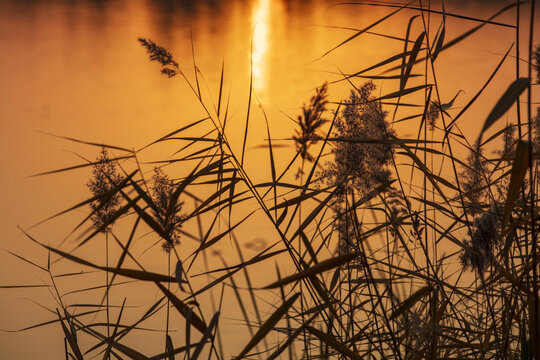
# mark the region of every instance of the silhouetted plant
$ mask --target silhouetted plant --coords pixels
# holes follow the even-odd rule
[[[446,110],[450,109],[453,105],[455,101],[458,96],[464,90],[459,90],[450,102],[441,104],[439,100],[434,100],[430,101],[428,109],[426,115],[426,122],[428,127],[430,131],[434,131],[436,122],[441,115],[441,112],[445,114],[446,116],[450,116]]]
[[[414,359],[420,359],[425,358],[426,352],[433,339],[436,330],[434,324],[422,313],[411,311],[408,317],[408,323],[404,325],[408,327],[408,349],[410,352],[407,358]]]
[[[313,158],[309,153],[310,146],[317,143],[320,138],[318,131],[328,120],[323,117],[323,114],[326,110],[326,106],[328,103],[327,96],[328,98],[327,91],[328,86],[327,83],[316,89],[316,93],[310,100],[309,105],[303,105],[302,114],[298,116],[298,121],[299,129],[296,129],[293,138],[302,159],[312,162]]]
[[[390,235],[395,236],[396,227],[401,226],[402,220],[400,220],[409,214],[410,202],[407,198],[403,196],[402,192],[392,186],[387,189],[385,193],[385,202],[388,207],[387,212],[388,219],[393,226],[389,227]],[[411,218],[413,227],[409,233],[419,239],[423,231],[423,227],[420,224],[417,213],[414,213]]]
[[[174,184],[162,170],[156,167],[154,170],[152,192],[152,197],[155,207],[153,210],[155,217],[166,233],[171,241],[163,241],[162,246],[164,251],[169,252],[176,246],[180,244],[180,237],[179,230],[182,225],[184,218],[181,213],[183,202],[176,201],[176,203],[171,205],[172,196],[175,190]]]
[[[426,114],[426,121],[429,129],[432,131],[435,129],[435,125],[436,121],[440,116],[441,106],[439,101],[437,100],[432,100],[434,101],[430,101],[430,102],[427,113]]]
[[[467,157],[466,161],[467,167],[464,167],[460,174],[460,179],[463,194],[465,195],[465,204],[464,204],[469,215],[475,216],[479,214],[483,211],[485,203],[485,192],[484,187],[486,183],[485,179],[486,169],[486,164],[482,156],[482,148],[476,143]]]
[[[353,216],[350,211],[346,211],[336,204],[335,212],[338,217],[335,221],[336,229],[339,237],[337,250],[337,254],[340,255],[348,254],[356,252],[360,250],[358,246],[359,240],[357,235],[361,228],[361,224],[355,224],[355,220]]]
[[[510,158],[514,156],[514,151],[515,145],[517,140],[515,127],[510,125],[506,127],[506,128],[503,134],[503,146],[500,150],[496,150],[494,153],[503,157]]]
[[[162,74],[172,77],[178,74],[180,71],[178,64],[173,58],[172,54],[164,48],[158,45],[150,39],[139,38],[138,40],[142,46],[146,48],[147,51],[150,56],[150,60],[159,62],[162,66]]]
[[[376,186],[389,180],[391,176],[388,166],[392,159],[393,147],[388,138],[395,133],[386,121],[387,112],[382,110],[380,102],[374,100],[372,93],[376,87],[372,82],[367,82],[356,91],[352,92],[349,98],[345,103],[345,108],[335,122],[335,130],[332,138],[335,142],[331,151],[334,156],[334,161],[327,163],[327,169],[322,173],[330,184],[342,184],[342,195],[348,190],[355,190],[361,195],[367,193]]]
[[[500,218],[503,212],[496,204],[476,218],[471,229],[470,240],[465,240],[464,242],[468,249],[464,249],[460,255],[460,259],[464,268],[470,268],[481,274],[483,274],[494,258],[494,249],[500,240],[499,234],[500,230]]]
[[[110,159],[107,150],[103,147],[96,161],[93,166],[93,175],[87,184],[93,194],[97,199],[91,202],[90,205],[93,211],[91,218],[96,229],[101,229],[105,236],[106,243],[105,246],[105,254],[106,266],[108,266],[109,253],[108,234],[111,230],[113,225],[120,201],[120,193],[114,189],[122,182],[122,176],[118,174],[115,161]],[[106,308],[107,324],[109,323],[109,290],[108,286],[109,278],[109,274],[106,270]],[[110,335],[109,325],[107,327],[107,334]],[[106,359],[110,358],[107,353]]]
[[[535,150],[538,151],[540,148],[540,107],[536,107],[536,116],[533,118],[532,123],[532,132],[533,130],[532,137],[533,145]]]
[[[537,45],[534,50],[532,55],[533,61],[532,67],[536,72],[536,81],[539,82],[540,82],[540,45]]]
[[[120,193],[112,190],[122,181],[122,176],[117,171],[116,163],[110,159],[106,149],[103,147],[93,167],[93,175],[87,184],[90,190],[97,199],[91,202],[90,205],[93,211],[91,218],[94,224],[97,229],[104,227],[102,232],[109,232],[114,222],[113,218],[115,215],[120,202]]]

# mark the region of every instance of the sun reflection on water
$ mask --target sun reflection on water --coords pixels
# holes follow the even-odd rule
[[[266,69],[267,71],[266,56],[268,51],[269,39],[270,11],[271,0],[259,0],[255,6],[252,15],[253,33],[252,58],[253,84],[254,90],[260,95],[264,95],[266,88]]]

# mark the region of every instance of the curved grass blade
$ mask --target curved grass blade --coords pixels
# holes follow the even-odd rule
[[[444,200],[448,203],[448,201],[444,193],[438,185],[438,180],[442,183],[451,188],[455,188],[455,186],[450,183],[446,180],[433,174],[428,168],[420,159],[420,158],[409,149],[409,147],[404,144],[399,145],[406,151],[406,155],[409,156],[418,167],[426,176],[431,183]]]
[[[338,48],[344,45],[362,34],[366,32],[377,25],[383,22],[411,4],[413,2],[409,2],[408,4],[402,6],[396,10],[389,14],[381,18],[368,26],[357,32],[356,33],[332,48],[326,52],[321,56],[317,59],[315,61],[321,59]]]
[[[444,2],[442,2],[442,11],[443,19],[441,24],[433,41],[434,46],[432,46],[431,59],[432,63],[434,63],[439,53],[442,48],[444,41],[445,34],[446,20],[446,14],[444,4]]]
[[[72,350],[73,354],[77,360],[83,360],[83,357],[78,345],[75,335],[71,333],[67,327],[65,325],[62,317],[57,308],[57,312],[62,329],[69,344]]]
[[[415,42],[411,51],[408,62],[403,73],[403,75],[400,80],[400,90],[403,91],[410,76],[413,66],[415,63],[418,54],[420,50],[426,34],[424,30],[420,35]]]
[[[14,256],[25,262],[26,262],[44,271],[48,272],[48,269],[37,264],[23,257],[12,252],[8,250],[5,249],[3,250]]]
[[[238,269],[243,268],[248,266],[259,262],[280,254],[287,251],[286,249],[278,250],[267,254],[263,254],[271,248],[269,248],[255,256],[249,260],[236,265],[213,270],[192,276],[193,277],[222,271],[226,271]]]
[[[118,340],[113,340],[94,330],[88,327],[81,327],[81,330],[89,334],[102,340],[106,343],[113,347],[125,355],[134,360],[150,360],[146,356],[139,352],[125,345],[119,343]]]
[[[285,219],[288,212],[288,207],[287,205],[279,217],[276,222],[276,227],[279,227],[280,225]]]
[[[420,11],[428,13],[447,15],[449,17],[453,17],[470,21],[477,22],[485,23],[499,26],[504,27],[515,28],[515,25],[492,21],[496,16],[493,17],[488,20],[481,19],[459,14],[452,13],[448,13],[444,12],[444,3],[442,11],[437,10],[432,8],[420,7],[407,5],[406,8],[412,10]],[[401,4],[394,3],[388,2],[375,3],[371,2],[357,2],[353,3],[349,2],[342,2],[331,6],[342,5],[364,5],[384,7],[392,7],[394,8],[401,7]],[[525,1],[520,3],[527,3]]]
[[[124,269],[113,267],[106,267],[97,265],[78,257],[47,245],[42,244],[29,235],[23,231],[26,236],[33,241],[44,248],[49,250],[67,259],[80,264],[105,271],[113,272],[113,273],[138,280],[158,282],[177,282],[176,278],[169,276],[151,272],[139,270],[129,269]]]
[[[283,207],[287,208],[288,206],[297,204],[302,202],[317,195],[326,191],[332,187],[334,186],[329,186],[327,187],[322,189],[318,189],[311,192],[302,194],[291,199],[287,200],[286,199],[282,202],[267,210],[271,211],[275,209],[283,208]]]
[[[506,113],[515,102],[519,100],[519,96],[528,88],[530,82],[530,78],[519,78],[512,83],[498,101],[486,119],[483,126],[478,138],[478,143],[480,143],[482,138],[483,133],[497,120]]]
[[[50,285],[47,285],[41,284],[39,285],[4,285],[0,286],[0,289],[7,289],[24,288],[37,288],[46,287],[50,287]]]
[[[400,306],[394,311],[390,317],[390,319],[394,319],[407,311],[419,301],[423,297],[430,293],[434,287],[431,285],[427,285],[418,290],[414,293],[408,298],[402,302]]]
[[[445,130],[445,135],[444,139],[446,139],[449,135],[453,125],[468,109],[477,99],[484,90],[495,76],[501,67],[514,45],[512,44],[487,80],[482,87],[473,97],[460,112],[454,119],[450,122]]]
[[[114,158],[105,161],[89,162],[84,164],[76,165],[60,169],[43,172],[28,176],[29,178],[34,177],[42,176],[52,174],[69,171],[71,170],[83,168],[105,163],[115,161],[132,158],[132,156],[123,156]]]
[[[201,119],[200,119],[189,124],[181,128],[171,132],[157,140],[145,146],[138,150],[138,152],[139,152],[145,149],[150,146],[160,142],[168,139],[172,136],[190,128],[206,120],[210,120],[210,117],[206,117]]]
[[[236,224],[220,234],[217,235],[213,238],[205,242],[200,246],[201,247],[194,252],[197,253],[215,244],[216,243],[228,234],[232,232],[234,229],[240,225],[250,217],[255,212],[252,212],[249,214],[241,220]]]
[[[166,288],[158,282],[154,282],[167,297],[178,311],[186,318],[190,310],[190,308],[185,304],[177,297]],[[207,328],[204,322],[193,312],[191,315],[191,325],[204,334],[206,332]]]
[[[300,292],[293,295],[278,308],[266,321],[261,327],[236,358],[237,360],[241,359],[270,332],[289,309],[300,295]]]
[[[208,165],[199,171],[200,172],[195,173],[198,168],[202,162],[202,160],[197,166],[180,184],[176,189],[170,198],[165,217],[166,221],[167,221],[176,205],[179,197],[189,184],[200,177],[206,175],[213,170],[223,164],[223,160],[220,159]]]
[[[43,131],[39,131],[40,133],[54,137],[79,143],[88,145],[95,146],[102,148],[107,148],[111,149],[124,151],[126,152],[133,153],[133,150],[112,145],[110,145],[85,141],[73,138],[54,134]]]
[[[222,282],[233,275],[241,269],[242,268],[237,268],[230,272],[226,274],[225,274],[206,285],[202,288],[191,295],[187,298],[195,297],[200,294],[208,290],[214,286]]]
[[[516,200],[519,195],[519,190],[521,189],[529,164],[530,144],[528,144],[523,141],[519,141],[516,148],[515,158],[511,173],[510,183],[508,187],[507,198],[504,209],[501,228],[502,226],[503,232],[508,222]]]
[[[305,278],[313,276],[320,273],[334,268],[340,266],[349,262],[355,258],[360,254],[357,253],[343,255],[333,258],[325,260],[312,267],[305,270],[296,274],[286,277],[278,281],[264,287],[264,289],[276,288]]]
[[[323,342],[331,347],[343,355],[348,358],[356,360],[360,360],[364,358],[351,350],[341,342],[336,339],[330,335],[310,326],[306,326],[306,328],[310,333],[314,335],[318,338]]]
[[[56,323],[60,321],[59,319],[54,319],[56,320],[52,320],[36,324],[16,330],[6,330],[4,329],[0,330],[0,331],[4,332],[11,333],[21,332],[40,327],[47,325]],[[103,309],[99,309],[81,313],[76,315],[72,315],[71,318],[75,318],[98,313],[104,311]],[[47,309],[53,313],[55,312],[53,310]],[[43,305],[39,304],[37,305],[41,306]]]
[[[201,340],[192,355],[191,360],[197,360],[203,349],[203,348],[206,343],[208,339],[213,339],[212,332],[214,328],[217,324],[219,317],[220,313],[219,311],[215,313],[215,314],[210,322],[210,323]]]

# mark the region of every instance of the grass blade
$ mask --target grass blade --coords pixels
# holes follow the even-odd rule
[[[497,120],[505,114],[515,102],[519,100],[519,96],[528,88],[530,82],[530,78],[519,78],[512,83],[498,101],[486,119],[483,126],[478,138],[478,142],[480,144],[483,133]]]
[[[185,304],[177,297],[162,285],[158,282],[155,283],[160,289],[164,293],[174,306],[180,313],[182,315],[186,318],[190,310],[190,308]],[[195,313],[191,313],[191,325],[204,334],[206,332],[207,328],[203,320],[201,320]]]
[[[286,284],[306,278],[334,268],[340,266],[349,262],[355,258],[360,254],[356,253],[349,254],[343,255],[323,261],[314,266],[296,274],[286,277],[263,288],[267,289],[280,287]]]
[[[270,332],[289,309],[300,295],[300,292],[293,295],[286,301],[270,316],[244,348],[240,353],[235,359],[241,359]]]
[[[318,338],[323,342],[336,350],[347,358],[353,359],[358,360],[364,359],[360,355],[352,351],[348,348],[341,342],[336,339],[330,335],[321,331],[310,326],[306,326],[307,330]]]
[[[523,141],[519,141],[516,150],[514,163],[511,172],[511,176],[507,194],[507,198],[504,209],[502,220],[502,229],[505,229],[508,222],[516,200],[519,195],[519,190],[521,189],[529,164],[529,149],[531,145],[526,143]]]

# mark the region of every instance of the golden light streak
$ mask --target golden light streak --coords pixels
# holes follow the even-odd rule
[[[263,95],[266,88],[266,69],[267,65],[266,60],[266,56],[268,51],[269,39],[270,15],[270,8],[271,0],[259,0],[255,6],[252,16],[253,32],[252,64],[253,78],[253,88],[261,95]]]

